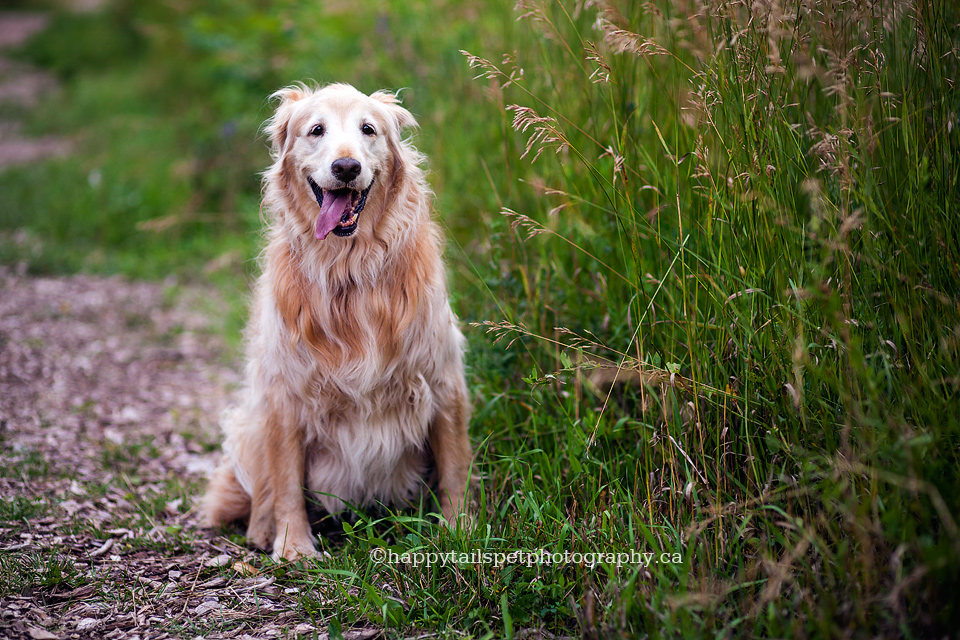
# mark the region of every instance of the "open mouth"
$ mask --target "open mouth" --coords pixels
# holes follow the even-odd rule
[[[346,188],[329,190],[322,189],[313,179],[306,176],[320,208],[315,230],[315,237],[319,240],[323,240],[330,232],[339,237],[349,237],[356,232],[359,216],[365,205],[366,199],[372,185],[361,191]]]

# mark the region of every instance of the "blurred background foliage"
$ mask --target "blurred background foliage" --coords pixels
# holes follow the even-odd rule
[[[85,153],[68,162],[8,171],[3,188],[11,197],[0,212],[7,228],[33,218],[37,210],[47,213],[29,224],[47,260],[35,255],[31,262],[38,269],[119,269],[136,276],[161,277],[173,268],[187,275],[197,264],[235,249],[249,258],[257,244],[251,233],[258,225],[259,173],[268,161],[259,127],[272,111],[266,96],[295,81],[350,81],[362,90],[401,89],[405,105],[419,117],[423,130],[417,142],[433,159],[455,154],[460,160],[431,174],[442,211],[452,199],[458,215],[445,216],[452,228],[466,230],[482,209],[497,208],[479,158],[463,149],[501,146],[504,135],[493,107],[482,99],[483,88],[472,82],[458,49],[467,46],[502,47],[516,27],[508,7],[431,3],[374,3],[358,12],[354,3],[110,2],[97,13],[58,13],[49,28],[30,42],[20,56],[57,72],[64,84],[61,95],[29,116],[35,131],[79,137]],[[60,189],[37,188],[44,184],[60,184]]]
[[[422,126],[414,142],[428,156],[438,215],[447,230],[453,300],[469,337],[478,467],[484,481],[480,525],[505,549],[681,551],[685,564],[667,568],[478,568],[457,580],[414,568],[405,585],[417,602],[448,602],[392,610],[376,585],[400,578],[365,560],[364,544],[433,545],[471,550],[477,541],[448,534],[349,529],[351,550],[334,560],[363,580],[362,596],[345,594],[335,613],[405,629],[443,625],[510,636],[516,624],[566,633],[674,636],[711,634],[810,637],[920,637],[955,634],[960,625],[952,594],[960,585],[960,454],[960,218],[958,208],[958,11],[931,2],[531,2],[176,1],[153,3],[116,0],[87,15],[63,11],[17,55],[58,73],[60,94],[23,116],[32,132],[72,137],[79,151],[70,157],[0,172],[0,260],[48,274],[80,270],[216,283],[230,300],[230,334],[237,339],[259,243],[259,175],[269,160],[260,126],[272,111],[266,95],[297,80],[348,81],[362,90],[397,89]]]

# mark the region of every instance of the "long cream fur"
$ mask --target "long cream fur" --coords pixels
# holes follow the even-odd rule
[[[400,136],[403,129],[417,124],[392,93],[380,92],[367,96],[344,84],[315,89],[297,86],[277,92],[280,103],[268,126],[274,162],[265,174],[265,208],[268,226],[262,273],[256,285],[247,336],[247,370],[242,402],[224,414],[224,460],[212,479],[203,506],[210,525],[246,521],[248,541],[290,560],[316,552],[305,506],[305,490],[332,514],[346,504],[405,503],[421,493],[429,467],[436,468],[441,509],[449,522],[462,515],[472,453],[467,433],[469,406],[462,361],[463,339],[448,303],[439,232],[431,217],[431,195],[421,168],[422,157]],[[363,166],[356,183],[373,178],[354,236],[317,238],[318,203],[307,179],[336,186],[329,165],[338,158],[354,158]]]

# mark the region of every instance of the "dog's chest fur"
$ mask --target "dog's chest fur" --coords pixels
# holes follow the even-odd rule
[[[444,286],[412,251],[400,277],[369,283],[338,283],[335,278],[313,279],[296,265],[296,256],[282,245],[269,252],[267,270],[260,285],[257,335],[253,335],[255,377],[269,402],[282,404],[292,422],[305,430],[306,485],[329,512],[340,510],[344,501],[363,504],[379,499],[397,503],[413,498],[422,485],[427,464],[427,433],[437,408],[428,380],[436,380],[438,364],[459,351],[456,329],[445,298]]]

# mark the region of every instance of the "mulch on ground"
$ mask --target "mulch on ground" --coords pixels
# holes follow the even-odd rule
[[[268,638],[313,635],[316,626],[301,612],[298,588],[282,588],[270,573],[256,573],[266,558],[235,545],[201,525],[194,507],[205,476],[216,462],[217,418],[238,378],[234,367],[227,365],[221,340],[203,315],[191,310],[191,300],[210,299],[209,291],[181,292],[176,304],[168,302],[165,285],[79,275],[66,278],[32,278],[4,268],[0,272],[0,499],[6,512],[0,520],[0,578],[9,582],[0,601],[0,637],[21,638]],[[372,637],[369,630],[356,630],[360,637]]]

